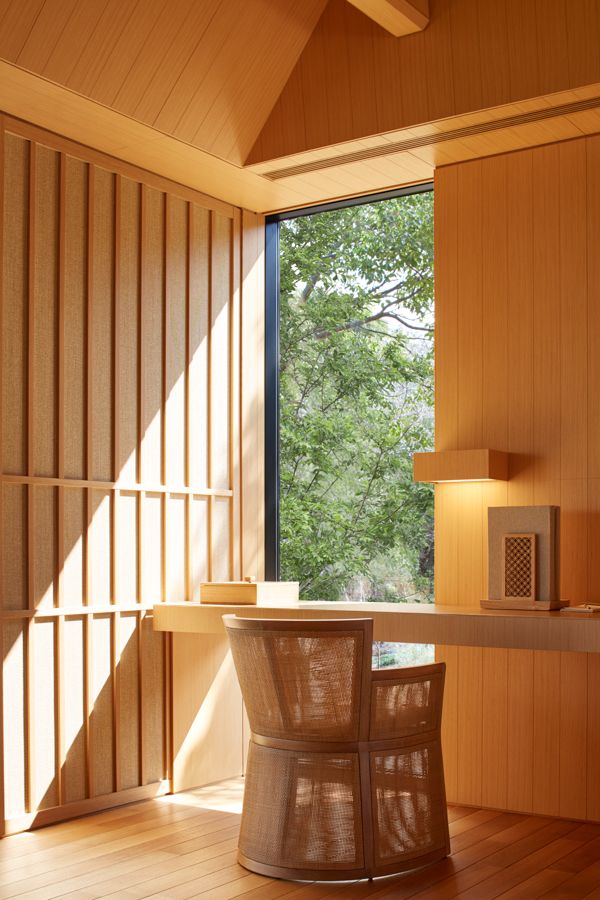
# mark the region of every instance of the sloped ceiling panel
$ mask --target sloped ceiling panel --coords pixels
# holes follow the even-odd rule
[[[244,162],[326,5],[324,0],[125,0],[5,0],[0,6],[0,57],[188,143],[238,164]]]
[[[551,3],[524,2],[520,0],[430,0],[430,22],[423,32],[395,38],[345,0],[330,0],[246,163],[252,164],[346,141],[374,135],[600,82],[600,4],[579,0],[555,0]]]

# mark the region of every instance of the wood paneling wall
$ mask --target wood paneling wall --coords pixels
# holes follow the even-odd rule
[[[439,169],[435,179],[436,229],[436,448],[461,449],[489,446],[511,452],[510,481],[496,484],[449,484],[436,486],[436,601],[472,605],[487,594],[487,508],[491,505],[557,504],[561,506],[561,594],[572,603],[600,600],[600,410],[597,399],[600,392],[600,214],[600,137],[591,137]],[[545,814],[600,820],[600,774],[599,733],[600,661],[592,654],[439,647],[438,656],[448,662],[444,747],[449,798],[454,801]]]
[[[424,31],[396,39],[344,0],[330,0],[246,162],[255,163],[299,152],[515,102],[600,81],[600,6],[587,0],[554,0],[550,4],[513,0],[430,0],[430,23]]]
[[[258,532],[257,498],[261,487],[252,468],[255,449],[251,430],[242,445],[240,428],[248,415],[258,430],[260,411],[256,408],[260,363],[241,359],[243,316],[260,329],[260,296],[249,282],[242,309],[242,262],[245,277],[262,256],[256,217],[246,216],[244,227],[240,210],[5,117],[0,120],[1,224],[1,408],[0,525],[1,581],[0,626],[3,655],[0,738],[3,743],[2,815],[6,832],[166,790],[171,776],[171,640],[152,631],[152,603],[197,598],[200,580],[238,577],[260,564],[260,538],[247,539],[248,570],[241,528],[250,515]],[[242,366],[249,383],[242,398]],[[242,486],[242,468],[254,479]]]

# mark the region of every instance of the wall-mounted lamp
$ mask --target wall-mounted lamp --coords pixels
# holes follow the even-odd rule
[[[508,480],[508,453],[489,449],[478,449],[476,450],[457,450],[423,453],[417,453],[413,455],[413,477],[415,482],[432,482],[436,483],[451,482],[475,482],[479,481]]]

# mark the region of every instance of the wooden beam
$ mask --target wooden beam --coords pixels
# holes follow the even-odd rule
[[[396,37],[402,36],[424,30],[429,23],[429,0],[349,0],[349,2],[382,27]]]

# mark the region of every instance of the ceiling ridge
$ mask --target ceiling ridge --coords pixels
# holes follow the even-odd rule
[[[388,142],[383,145],[323,158],[291,166],[271,169],[260,174],[272,181],[284,179],[350,163],[363,161],[396,153],[416,149],[457,139],[554,118],[559,116],[600,107],[600,97],[593,97],[556,106],[505,117],[491,121],[441,132],[437,131],[429,134],[394,142]]]

